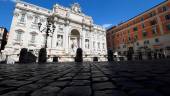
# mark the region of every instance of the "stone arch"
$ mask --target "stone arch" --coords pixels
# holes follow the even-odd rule
[[[72,29],[70,33],[69,40],[69,47],[70,45],[69,49],[70,48],[72,53],[76,53],[77,48],[80,48],[81,46],[81,42],[80,37],[81,39],[80,31],[76,29]]]
[[[71,31],[70,35],[75,36],[80,36],[80,32],[76,29],[75,29],[71,30]]]
[[[69,35],[71,35],[73,31],[73,34],[75,32],[79,33],[80,37],[82,36],[81,29],[77,28],[71,28],[69,31]]]

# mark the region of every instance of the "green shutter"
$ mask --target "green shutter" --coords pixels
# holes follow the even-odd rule
[[[136,31],[139,29],[136,27],[134,27],[133,30]]]
[[[168,23],[167,28],[170,32],[170,24],[169,25]]]
[[[147,36],[147,32],[145,31],[142,32],[144,38],[145,37]]]

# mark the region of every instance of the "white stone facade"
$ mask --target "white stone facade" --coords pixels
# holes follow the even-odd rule
[[[73,4],[71,8],[67,8],[59,5],[58,4],[54,5],[52,10],[49,10],[35,5],[20,1],[19,0],[16,4],[15,11],[14,9],[14,14],[11,26],[7,45],[5,50],[10,53],[8,54],[10,55],[14,55],[17,62],[19,51],[20,53],[21,48],[27,48],[31,51],[37,56],[40,48],[44,47],[45,43],[45,36],[46,36],[45,32],[40,32],[38,27],[38,23],[40,22],[42,23],[42,27],[45,27],[47,19],[47,17],[51,15],[55,15],[55,24],[56,28],[53,35],[52,33],[48,38],[47,43],[48,51],[47,53],[50,60],[53,57],[59,57],[59,62],[74,61],[75,53],[75,52],[77,48],[81,48],[83,49],[84,61],[92,61],[94,57],[98,57],[99,61],[105,61],[106,59],[106,55],[107,51],[106,46],[106,31],[103,27],[94,24],[92,18],[82,13],[80,7],[78,3]]]

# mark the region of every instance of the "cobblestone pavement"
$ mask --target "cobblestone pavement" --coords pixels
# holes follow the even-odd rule
[[[169,60],[158,60],[156,61],[150,61],[116,62],[111,63],[105,62],[86,62],[82,64],[76,63],[67,63],[45,64],[40,64],[42,65],[34,64],[18,64],[12,65],[0,64],[0,95],[3,96],[170,96],[170,65]]]

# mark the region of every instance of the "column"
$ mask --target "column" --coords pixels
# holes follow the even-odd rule
[[[68,36],[67,44],[65,45],[67,45],[66,49],[66,53],[69,53],[70,49],[70,36],[68,34],[67,38]]]
[[[156,17],[158,21],[157,23],[161,33],[161,35],[164,34],[163,30],[163,26],[161,22],[161,20],[159,16],[160,15],[156,15]],[[156,13],[159,14],[158,9],[156,9]]]
[[[64,35],[63,41],[64,39],[63,45],[65,45],[64,48],[65,48],[65,52],[68,53],[69,53],[69,46],[70,40],[69,31],[69,27],[67,25],[64,32],[65,37]]]

